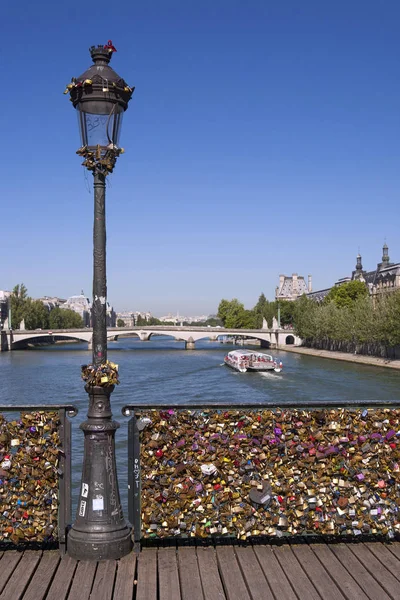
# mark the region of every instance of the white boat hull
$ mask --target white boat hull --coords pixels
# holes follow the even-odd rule
[[[250,372],[262,372],[273,371],[279,373],[282,369],[282,363],[275,360],[270,356],[262,353],[253,353],[249,351],[231,351],[224,359],[224,363],[231,368],[241,373]]]

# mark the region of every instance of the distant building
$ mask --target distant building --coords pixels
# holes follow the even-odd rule
[[[106,306],[106,326],[109,327],[116,327],[117,318],[116,313],[111,305],[107,301]]]
[[[63,304],[59,304],[61,309],[68,309],[72,310],[80,315],[82,319],[84,327],[91,327],[91,304],[88,298],[84,295],[82,290],[81,295],[77,295],[69,297]]]
[[[334,285],[337,286],[350,281],[357,280],[365,283],[371,296],[375,296],[382,293],[392,292],[400,289],[400,263],[391,263],[389,257],[387,244],[385,243],[382,250],[382,259],[374,270],[368,271],[364,271],[362,263],[362,258],[360,254],[357,255],[355,268],[350,276],[339,279]],[[308,297],[319,302],[323,300],[332,288],[332,287],[317,291],[307,294]]]
[[[58,297],[51,297],[45,296],[38,299],[39,300],[40,300],[48,310],[49,312],[55,308],[58,307],[66,302],[66,299],[62,299]]]
[[[119,312],[121,313],[116,313],[117,324],[120,319],[124,322],[124,326],[129,328],[135,326],[135,317],[134,313],[130,312]]]
[[[152,315],[150,312],[130,311],[124,311],[116,314],[116,322],[120,319],[124,321],[126,327],[133,327],[137,325],[139,317],[143,320],[148,321],[151,319]]]
[[[356,267],[352,274],[351,279],[365,282],[371,295],[392,292],[400,289],[400,263],[394,263],[390,262],[390,258],[388,252],[388,245],[385,243],[382,249],[382,259],[374,270],[370,271],[363,270],[362,262],[362,258],[359,253],[357,257]]]
[[[298,276],[295,272],[292,276],[280,275],[279,278],[279,286],[276,287],[275,296],[276,300],[283,300],[294,301],[300,296],[308,293],[312,291],[312,280],[311,275],[308,275],[308,285],[307,285],[303,276]]]
[[[137,322],[138,318],[139,317],[140,317],[145,320],[148,321],[150,320],[152,316],[150,312],[145,312],[135,311],[134,314],[135,318],[135,322]]]
[[[169,314],[168,315],[160,317],[159,319],[161,322],[165,322],[172,323],[175,325],[179,325],[183,318],[178,315],[176,316]]]

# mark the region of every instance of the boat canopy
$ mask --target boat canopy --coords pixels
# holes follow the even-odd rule
[[[241,359],[249,358],[254,357],[261,357],[266,358],[272,361],[273,360],[272,356],[269,355],[265,353],[243,349],[245,350],[234,350],[229,352],[228,355],[229,356]]]

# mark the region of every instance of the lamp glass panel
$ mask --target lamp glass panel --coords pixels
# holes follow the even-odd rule
[[[96,106],[94,111],[88,110],[90,102],[86,105],[82,102],[78,107],[78,120],[82,143],[83,146],[94,147],[98,145],[105,147],[112,143],[118,146],[122,120],[123,112],[116,112],[120,111],[120,107],[115,104],[106,103],[105,106]]]

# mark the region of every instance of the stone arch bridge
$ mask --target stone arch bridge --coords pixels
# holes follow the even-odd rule
[[[120,338],[137,337],[142,341],[147,341],[154,335],[172,336],[177,340],[184,342],[186,350],[195,349],[195,344],[198,340],[207,338],[215,342],[221,337],[238,337],[242,338],[260,340],[263,347],[282,348],[288,345],[301,345],[301,340],[293,330],[277,329],[228,329],[220,327],[157,326],[147,327],[115,328],[108,328],[107,333],[108,340],[116,340]],[[8,350],[21,349],[30,344],[35,345],[52,341],[62,341],[73,340],[87,342],[90,350],[92,342],[92,328],[81,328],[83,329],[53,330],[29,330],[1,331],[1,350]]]

